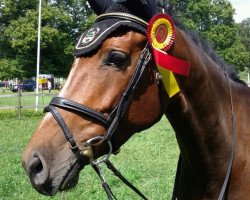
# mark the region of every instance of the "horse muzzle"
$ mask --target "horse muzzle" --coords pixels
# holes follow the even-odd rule
[[[81,166],[74,157],[74,161],[66,162],[62,161],[62,163],[57,169],[51,168],[51,161],[48,159],[41,153],[37,151],[30,156],[26,156],[24,152],[22,164],[25,170],[29,177],[31,183],[34,189],[35,189],[40,193],[44,195],[50,196],[55,195],[58,191],[62,191],[70,189],[76,186],[78,182],[80,170],[84,167],[81,163]]]

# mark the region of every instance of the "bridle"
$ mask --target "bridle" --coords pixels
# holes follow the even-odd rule
[[[148,43],[147,43],[142,51],[134,73],[126,89],[123,93],[120,100],[107,118],[105,115],[100,112],[92,109],[88,107],[75,102],[61,97],[54,97],[49,104],[44,110],[46,112],[50,112],[53,116],[62,130],[67,140],[72,151],[75,155],[79,164],[82,166],[88,162],[89,162],[98,175],[102,183],[102,185],[107,195],[109,200],[116,199],[104,178],[100,164],[105,163],[109,169],[127,185],[145,200],[148,199],[122,175],[109,160],[109,156],[118,150],[114,149],[111,141],[113,136],[116,132],[117,127],[120,121],[131,102],[135,90],[136,90],[144,72],[151,58],[151,54]],[[57,108],[58,108],[87,117],[106,128],[106,133],[102,136],[98,136],[90,139],[85,142],[83,149],[79,149],[73,136]],[[226,175],[218,200],[223,200],[225,197],[226,189],[231,171],[234,157],[235,135],[234,119],[233,102],[230,82],[227,74],[226,74],[228,81],[230,92],[230,96],[232,119],[232,127],[233,141],[231,155]],[[135,16],[124,13],[108,13],[99,16],[96,20],[101,20],[110,17],[129,20],[145,26],[146,29],[148,23]],[[94,158],[92,146],[97,143],[107,143],[109,147],[109,152],[100,159],[95,160]],[[157,78],[158,85],[161,86],[161,79],[159,74],[159,79]],[[176,192],[174,188],[172,199],[175,199]],[[178,176],[178,172],[179,164],[178,165],[176,177]],[[162,90],[159,87],[159,92]]]
[[[136,67],[136,69],[126,89],[122,94],[121,99],[112,111],[108,118],[103,114],[88,107],[67,99],[60,97],[54,97],[51,101],[47,107],[45,107],[45,112],[50,112],[56,120],[63,132],[70,145],[70,147],[76,155],[81,152],[76,143],[63,118],[56,108],[57,107],[68,111],[74,113],[87,117],[93,120],[97,123],[103,125],[107,130],[103,137],[96,137],[91,139],[87,141],[87,145],[91,145],[97,142],[109,142],[114,134],[119,123],[122,117],[127,110],[128,106],[129,106],[133,96],[134,92],[137,88],[138,84],[139,83],[147,65],[151,58],[151,54],[148,47],[147,43],[142,52]]]
[[[104,116],[101,112],[94,110],[86,106],[64,98],[60,97],[54,97],[49,104],[44,110],[46,112],[50,112],[55,119],[62,130],[67,140],[72,151],[75,155],[79,164],[83,167],[86,162],[90,162],[90,163],[101,179],[102,185],[106,192],[109,199],[116,199],[106,182],[102,173],[100,165],[101,163],[105,163],[110,170],[117,176],[127,185],[131,188],[144,199],[147,199],[140,191],[127,181],[108,159],[110,155],[118,149],[113,149],[113,145],[111,141],[113,136],[116,132],[117,127],[120,121],[124,114],[127,110],[130,104],[133,97],[134,93],[151,58],[151,54],[148,43],[147,43],[142,51],[133,75],[130,80],[128,85],[126,89],[122,94],[121,98],[108,117]],[[106,128],[106,132],[103,136],[99,136],[92,138],[85,142],[83,149],[79,148],[73,136],[63,118],[57,108],[59,108],[70,112],[75,113],[88,118],[92,120]],[[141,25],[147,26],[147,22],[145,22],[139,18],[135,16],[128,14],[124,14],[118,13],[116,16],[114,12],[109,14],[105,14],[98,17],[97,20],[99,20],[112,17],[124,19],[139,23]],[[105,143],[109,145],[109,151],[107,155],[98,160],[94,160],[92,146],[97,143]]]
[[[80,165],[84,165],[88,160],[101,179],[102,185],[106,192],[109,199],[116,199],[110,189],[105,180],[101,170],[100,164],[104,162],[111,171],[117,176],[127,185],[131,188],[144,199],[147,199],[140,191],[127,181],[108,159],[113,152],[113,147],[111,141],[112,137],[115,133],[118,125],[123,115],[126,111],[132,99],[134,93],[139,83],[147,65],[151,58],[151,54],[148,47],[147,43],[142,52],[140,57],[135,71],[127,87],[120,100],[116,106],[113,110],[107,119],[103,114],[88,107],[77,103],[67,99],[60,97],[54,97],[48,106],[44,110],[51,113],[59,125],[63,132],[67,140],[72,151],[75,155]],[[66,110],[70,112],[79,114],[82,116],[88,117],[98,123],[104,126],[107,130],[103,137],[99,136],[92,138],[85,142],[84,148],[80,150],[75,141],[73,136],[65,122],[62,116],[58,111],[56,107]],[[98,142],[108,143],[109,147],[109,153],[99,160],[94,160],[92,145]]]

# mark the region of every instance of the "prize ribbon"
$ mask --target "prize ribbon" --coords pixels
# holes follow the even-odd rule
[[[166,14],[158,14],[152,18],[149,23],[147,30],[147,37],[152,49],[155,62],[162,77],[163,83],[170,98],[180,91],[178,84],[175,78],[173,72],[181,75],[188,76],[189,74],[190,67],[188,62],[179,59],[167,54],[166,52],[172,45],[174,41],[175,33],[174,25],[170,16]]]

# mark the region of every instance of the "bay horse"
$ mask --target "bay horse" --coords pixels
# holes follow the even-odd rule
[[[22,158],[23,165],[29,177],[33,187],[39,192],[46,195],[53,195],[57,192],[72,188],[77,184],[80,170],[97,158],[110,152],[110,144],[114,153],[119,148],[135,133],[148,128],[159,121],[164,113],[174,129],[180,150],[180,157],[174,191],[174,198],[181,199],[220,199],[221,190],[224,186],[224,197],[228,199],[250,199],[250,132],[249,128],[250,98],[250,90],[225,63],[218,58],[209,45],[193,34],[185,30],[176,24],[175,28],[176,32],[173,46],[169,49],[168,54],[179,59],[187,61],[190,65],[190,72],[189,77],[174,75],[181,91],[170,99],[161,82],[155,63],[150,54],[146,36],[134,27],[121,26],[106,37],[93,51],[81,56],[76,57],[73,64],[66,83],[57,98],[53,99],[47,108],[47,112],[28,144]],[[132,21],[138,25],[147,27],[147,23],[137,17],[128,14],[125,19],[123,14],[112,13],[112,17],[109,13],[105,16],[124,20],[128,22]],[[92,36],[89,31],[88,36]]]

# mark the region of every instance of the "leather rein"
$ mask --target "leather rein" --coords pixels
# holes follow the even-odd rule
[[[236,134],[235,128],[235,124],[234,105],[233,96],[232,92],[232,88],[230,83],[230,79],[227,73],[227,72],[224,71],[227,81],[229,90],[229,95],[231,118],[231,123],[232,139],[231,150],[230,159],[229,159],[226,173],[221,190],[220,191],[217,200],[223,200],[227,199],[226,194],[227,189],[231,172],[232,170],[235,153]],[[170,199],[175,200],[177,199],[177,184],[178,184],[177,180],[179,176],[181,168],[182,157],[180,153],[179,157],[175,179],[174,190],[173,188],[172,198]]]
[[[105,179],[100,165],[103,163],[112,171],[114,175],[121,179],[124,183],[140,196],[143,200],[148,200],[145,196],[122,175],[109,160],[111,154],[118,150],[114,149],[111,141],[112,137],[116,132],[117,127],[120,121],[131,102],[134,92],[137,88],[143,74],[151,58],[151,54],[148,43],[147,43],[142,51],[134,73],[126,89],[123,93],[120,100],[107,118],[105,115],[100,112],[92,109],[88,107],[62,97],[54,97],[49,104],[44,110],[46,112],[50,112],[57,122],[64,134],[72,151],[75,155],[79,164],[82,166],[88,162],[89,162],[98,175],[109,200],[116,199]],[[63,118],[57,108],[59,108],[89,118],[105,127],[107,130],[104,136],[97,136],[86,141],[83,150],[79,148],[73,136]],[[233,104],[231,86],[228,80],[230,90],[232,119],[232,124],[233,140],[231,156],[226,175],[218,200],[224,199],[233,162],[235,141]],[[110,17],[124,19],[135,22],[147,28],[148,23],[137,17],[126,13],[108,13],[103,15],[98,16],[97,20],[105,19]],[[93,153],[92,146],[100,142],[109,144],[109,153],[101,158],[95,160]],[[161,78],[157,78],[158,85],[161,86]],[[174,189],[172,199],[175,199],[175,187]],[[178,168],[177,170],[176,178],[178,175]]]

